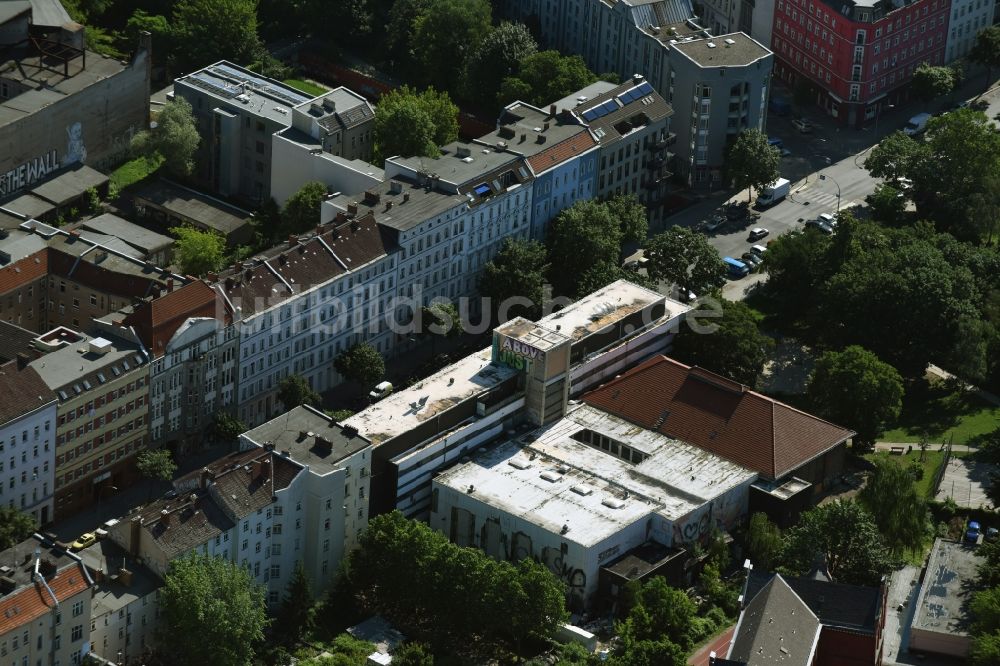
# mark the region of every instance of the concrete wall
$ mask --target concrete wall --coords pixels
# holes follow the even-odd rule
[[[972,642],[968,635],[933,631],[921,628],[912,627],[910,633],[909,651],[927,652],[964,658],[968,656]]]
[[[0,475],[0,504],[8,505],[30,514],[43,526],[53,519],[53,503],[55,459],[56,405],[54,401],[31,412],[0,426],[0,444],[6,445],[6,452],[10,458],[10,463]]]
[[[322,182],[330,192],[359,193],[373,188],[383,181],[383,170],[365,162],[338,157],[326,152],[313,154],[306,145],[297,143],[286,138],[277,133],[272,138],[272,161],[279,167],[271,170],[271,196],[281,206],[306,183],[312,181]]]
[[[147,64],[148,52],[139,51],[128,66],[118,73],[94,84],[75,94],[64,97],[17,122],[0,126],[0,174],[54,150],[63,165],[71,163],[70,154],[79,154],[85,164],[98,169],[106,169],[115,165],[126,157],[132,136],[145,128],[148,116],[149,82]],[[70,134],[75,132],[78,123],[84,151],[71,144]],[[88,52],[88,63],[102,57]],[[75,61],[70,68],[80,66]]]

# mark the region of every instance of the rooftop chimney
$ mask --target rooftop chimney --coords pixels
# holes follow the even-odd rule
[[[122,584],[123,586],[128,587],[131,585],[133,577],[132,571],[123,567],[119,571],[118,578],[118,582]]]
[[[403,186],[402,182],[394,179],[390,181],[390,194],[398,194],[402,192]]]
[[[173,285],[174,283],[172,278],[167,278],[166,283],[166,289],[168,293],[172,291],[173,291]]]
[[[23,352],[17,352],[17,366],[19,370],[24,368],[30,363],[31,359],[27,353]]]
[[[289,235],[288,238],[288,243],[290,247],[293,247],[298,244],[299,238],[298,240],[298,236],[294,235]]]
[[[555,117],[557,114],[557,107],[554,103],[550,105],[549,113],[550,117]]]
[[[162,509],[160,513],[160,522],[166,526],[169,526],[171,522],[171,512],[167,509]]]
[[[329,452],[333,449],[332,442],[323,437],[317,436],[315,439],[315,445],[318,450],[324,452]]]
[[[203,489],[207,488],[213,479],[214,481],[214,475],[208,467],[204,467],[201,472],[200,477],[200,487]]]
[[[349,216],[350,215],[356,215],[358,212],[358,205],[355,201],[355,203],[348,204],[347,208]]]
[[[219,277],[218,273],[214,272],[208,272],[206,276],[206,279],[210,282],[217,282],[219,281]]]

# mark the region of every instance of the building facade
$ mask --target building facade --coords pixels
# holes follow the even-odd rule
[[[56,396],[33,369],[27,366],[23,358],[0,366],[0,392],[4,397],[0,407],[0,502],[30,515],[41,525],[47,525],[53,518],[53,494],[55,486],[55,452]]]
[[[967,57],[975,44],[978,32],[994,23],[996,4],[995,0],[952,0],[950,8],[950,16],[946,41],[945,62],[950,63],[957,59]]]
[[[137,340],[125,338],[127,331],[121,331],[122,336],[93,337],[65,328],[56,328],[36,339],[36,348],[43,354],[29,364],[57,397],[55,431],[55,517],[62,518],[95,504],[136,480],[135,455],[149,444],[148,397],[149,366],[145,351]]]
[[[810,86],[814,93],[816,104],[843,126],[860,127],[875,119],[885,106],[898,103],[907,98],[907,86],[916,67],[923,62],[938,66],[946,62],[946,42],[951,5],[950,0],[919,0],[909,3],[886,0],[852,2],[842,6],[807,0],[777,0],[771,44],[777,60],[775,68],[777,75],[790,84]]]

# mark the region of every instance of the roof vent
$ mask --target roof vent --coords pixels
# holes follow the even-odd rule
[[[712,49],[716,48],[716,44],[713,42],[707,42],[707,47],[711,49]]]
[[[601,501],[603,506],[614,509],[620,509],[625,506],[625,502],[619,499],[615,498],[607,498]]]
[[[593,493],[593,489],[586,485],[579,484],[571,487],[571,490],[575,493],[582,496],[587,496]]]
[[[114,349],[114,348],[111,342],[104,338],[99,337],[89,340],[88,352],[103,355]]]
[[[532,466],[531,463],[520,459],[512,459],[507,462],[510,466],[520,470],[528,469]]]
[[[554,471],[548,470],[541,473],[540,476],[541,479],[551,482],[555,482],[561,479],[562,475]]]
[[[735,44],[735,40],[734,40],[730,38],[726,38],[724,41],[727,45],[731,45]]]

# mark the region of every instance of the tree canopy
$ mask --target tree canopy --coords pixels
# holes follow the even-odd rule
[[[554,50],[535,52],[522,59],[517,74],[503,79],[500,89],[499,104],[503,106],[515,100],[520,100],[536,106],[542,107],[565,97],[572,93],[597,81],[597,77],[588,69],[582,57],[578,55],[564,55]]]
[[[907,551],[914,552],[921,548],[928,533],[929,514],[926,501],[918,495],[910,472],[894,461],[887,458],[875,458],[875,469],[857,498],[866,507],[873,517],[882,535],[895,557],[902,557]]]
[[[852,345],[840,352],[830,351],[823,354],[817,361],[808,386],[808,392],[816,412],[831,421],[855,430],[859,441],[866,445],[872,444],[888,423],[894,423],[901,411],[903,392],[902,379],[896,369],[860,346]]]
[[[158,117],[156,127],[150,130],[143,130],[133,137],[131,147],[132,153],[149,157],[159,155],[163,157],[166,168],[175,176],[182,177],[190,175],[194,167],[194,156],[200,141],[190,103],[182,97],[178,97],[164,105]]]
[[[911,89],[916,96],[925,101],[929,101],[947,94],[956,86],[955,74],[952,68],[947,66],[934,66],[924,62],[917,66],[913,73],[911,84]]]
[[[347,349],[335,358],[334,366],[338,373],[347,380],[356,382],[366,387],[375,386],[385,375],[385,363],[381,353],[368,343],[359,343]]]
[[[821,505],[803,513],[799,523],[787,531],[782,559],[786,570],[795,575],[804,575],[813,569],[821,555],[824,560],[828,571],[835,581],[859,585],[876,586],[883,575],[888,574],[895,566],[889,555],[890,551],[870,513],[860,504],[852,500],[839,499],[833,502]]]
[[[456,82],[461,81],[468,61],[490,30],[492,15],[490,4],[485,0],[430,0],[426,9],[414,21],[411,48],[416,59],[422,66],[422,77],[428,84],[447,91]]]
[[[726,165],[727,173],[734,184],[739,190],[750,188],[750,202],[753,198],[753,190],[760,190],[775,182],[780,175],[779,170],[780,155],[779,150],[768,143],[768,138],[760,129],[753,128],[742,131],[727,151]]]
[[[721,299],[721,317],[709,316],[718,314],[718,305],[714,303],[701,303],[688,317],[700,318],[699,331],[687,325],[683,327],[674,342],[673,356],[685,363],[702,367],[754,388],[774,341],[760,332],[754,315],[750,308],[741,301],[737,302]],[[701,326],[709,326],[709,331],[701,330]]]
[[[38,529],[38,524],[33,516],[3,504],[0,508],[0,550],[5,550],[29,538]]]
[[[146,479],[164,481],[171,481],[177,468],[171,453],[168,449],[145,449],[136,458],[136,465],[141,475]]]
[[[239,64],[247,64],[253,61],[262,48],[257,32],[257,0],[179,0],[173,7],[170,23],[171,53],[174,72],[187,73],[223,59],[229,60]]]
[[[290,374],[279,382],[277,397],[286,411],[301,405],[307,405],[317,407],[321,404],[321,396],[312,389],[306,378],[299,374]]]
[[[674,226],[650,239],[646,245],[644,255],[648,260],[647,270],[650,278],[659,281],[667,281],[677,285],[683,290],[690,290],[700,295],[721,288],[726,282],[726,270],[717,250],[710,244],[704,235],[687,227]]]
[[[976,35],[976,41],[969,55],[971,61],[985,66],[988,70],[987,74],[990,81],[993,68],[1000,67],[1000,26],[992,25],[980,30]]]
[[[169,646],[171,660],[178,664],[211,664],[221,666],[248,666],[253,662],[256,646],[262,642],[267,621],[264,591],[254,582],[247,568],[222,558],[206,555],[192,554],[172,561],[160,591],[159,603],[161,644]]]
[[[537,42],[524,24],[503,21],[499,25],[492,27],[469,58],[466,74],[466,88],[470,97],[485,107],[494,107],[499,89],[504,79],[516,75],[523,60],[537,52]]]
[[[478,288],[481,295],[491,299],[491,310],[497,318],[496,324],[521,315],[534,321],[540,315],[542,306],[546,253],[545,247],[536,241],[508,237],[503,242],[497,255],[485,265],[478,280]]]
[[[174,259],[181,272],[188,275],[201,276],[209,272],[217,270],[222,267],[225,259],[224,249],[225,243],[221,235],[213,231],[203,231],[190,227],[174,227],[169,230],[177,237],[174,250]]]
[[[321,223],[321,207],[328,194],[326,185],[317,181],[311,181],[302,185],[299,190],[290,196],[286,201],[280,216],[283,231],[288,234],[302,233],[312,230]]]
[[[760,570],[767,571],[772,570],[780,560],[783,547],[783,542],[781,532],[777,526],[769,520],[766,514],[757,512],[752,515],[747,530],[747,551],[754,566]]]
[[[300,639],[311,631],[315,624],[316,607],[310,584],[301,559],[296,564],[291,577],[288,582],[280,610],[277,614],[274,629],[275,634],[287,645],[294,646]]]
[[[440,146],[455,140],[458,133],[458,109],[451,101],[446,92],[438,92],[431,88],[419,93],[408,86],[402,86],[382,96],[375,113],[375,144],[376,162],[397,155],[408,157],[416,156],[435,157],[440,156]]]

